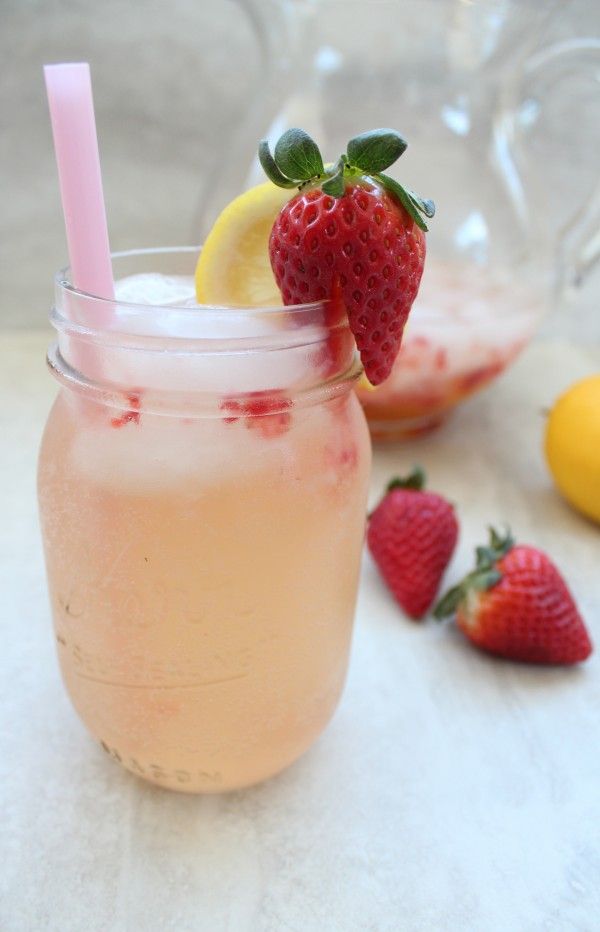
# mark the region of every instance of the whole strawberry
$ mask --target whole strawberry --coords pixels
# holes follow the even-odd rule
[[[458,626],[469,639],[481,649],[506,658],[538,664],[572,664],[585,660],[593,650],[590,639],[572,596],[559,572],[546,554],[534,547],[515,544],[510,534],[503,537],[491,529],[489,546],[476,548],[477,563],[475,570],[446,594],[435,609],[435,615],[439,618],[455,613]]]
[[[432,201],[422,199],[382,172],[404,152],[407,143],[394,130],[380,129],[350,139],[346,151],[331,168],[325,168],[318,146],[303,130],[290,129],[279,139],[272,156],[266,141],[260,143],[259,159],[270,180],[283,187],[300,187],[300,192],[284,205],[274,223],[268,243],[271,265],[285,305],[332,299],[343,304],[368,380],[374,385],[381,383],[389,374],[401,344],[405,323],[418,291],[425,259],[425,216],[432,217],[435,209]]]
[[[455,548],[458,534],[458,525],[452,505],[436,493],[424,490],[425,474],[418,468],[405,479],[394,479],[388,485],[385,496],[369,518],[367,538],[369,548],[381,573],[400,605],[409,616],[418,619],[426,613],[436,597],[443,574]]]

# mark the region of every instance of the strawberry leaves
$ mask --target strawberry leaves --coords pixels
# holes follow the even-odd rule
[[[345,189],[344,173],[341,169],[328,178],[322,185],[322,190],[327,194],[335,198],[341,197],[344,193]]]
[[[271,181],[278,186],[285,188],[293,188],[297,186],[297,182],[286,178],[279,169],[270,151],[267,140],[262,140],[259,146],[258,156],[263,169]]]
[[[489,529],[490,539],[488,546],[478,546],[475,551],[476,557],[476,570],[479,571],[492,569],[498,560],[505,556],[515,543],[510,530],[507,530],[503,537],[491,526]]]
[[[274,155],[274,160],[278,168],[284,176],[291,180],[307,181],[320,176],[324,173],[324,167],[320,151],[317,145],[305,131],[297,128],[292,128],[282,135],[276,145]]]
[[[398,133],[390,129],[377,129],[359,135],[350,140],[347,145],[348,161],[354,166],[362,169],[370,174],[382,172],[396,161],[407,148],[407,143]]]
[[[383,172],[403,154],[407,147],[407,143],[400,134],[389,128],[377,129],[353,137],[347,144],[347,152],[342,154],[334,165],[325,167],[319,148],[312,138],[302,129],[292,127],[279,138],[272,156],[267,139],[260,142],[258,153],[260,162],[268,178],[275,184],[284,188],[302,187],[306,185],[320,183],[323,191],[336,199],[344,196],[347,180],[356,180],[366,176],[376,181],[401,204],[419,228],[425,232],[428,228],[423,218],[432,218],[435,213],[435,206],[432,200],[422,198]]]
[[[340,197],[344,194],[345,188],[344,174],[346,166],[345,155],[342,154],[332,169],[332,173],[322,185],[322,190],[327,194],[335,198]]]
[[[412,471],[408,476],[402,478],[398,477],[393,478],[388,484],[386,490],[388,492],[398,489],[412,489],[420,492],[425,486],[426,482],[426,476],[422,466],[415,466]]]
[[[490,543],[486,546],[477,546],[476,551],[476,565],[474,570],[466,576],[460,583],[449,590],[437,604],[433,613],[435,618],[441,619],[455,613],[459,605],[468,597],[469,591],[484,591],[491,588],[501,580],[502,575],[496,567],[496,563],[509,552],[514,545],[514,540],[508,529],[503,537],[494,528],[490,528]]]
[[[469,590],[484,591],[490,589],[500,581],[502,577],[501,573],[494,569],[477,569],[465,577],[461,583],[449,589],[435,607],[433,614],[435,618],[439,620],[454,614],[461,603],[468,597]]]
[[[279,139],[272,156],[267,139],[259,143],[258,155],[260,163],[268,178],[278,186],[286,188],[301,187],[305,184],[321,179],[326,174],[319,148],[312,138],[304,131],[298,128],[293,128],[286,131]]]
[[[427,233],[428,228],[421,215],[422,214],[429,218],[433,217],[435,213],[435,206],[433,201],[423,199],[386,174],[380,173],[375,176],[385,189],[399,200],[402,205],[412,218],[420,229]]]

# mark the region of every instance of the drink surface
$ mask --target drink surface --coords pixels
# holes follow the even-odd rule
[[[216,792],[253,783],[282,769],[310,745],[330,718],[341,692],[347,666],[365,517],[370,448],[363,414],[352,391],[309,405],[291,405],[254,417],[222,400],[220,417],[179,417],[144,412],[144,394],[122,412],[64,390],[56,401],[45,434],[40,459],[39,488],[49,581],[61,669],[74,705],[90,731],[123,766],[156,783],[185,791]],[[279,392],[292,377],[302,382],[302,371],[284,373],[273,353],[272,363],[261,360],[255,385],[270,383]]]

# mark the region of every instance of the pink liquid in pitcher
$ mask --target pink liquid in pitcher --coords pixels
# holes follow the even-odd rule
[[[446,263],[428,259],[420,290],[406,327],[402,347],[389,379],[374,390],[360,387],[358,392],[374,436],[384,439],[412,435],[436,426],[453,406],[489,383],[511,363],[529,341],[538,323],[542,309],[540,295],[530,286],[520,284],[511,270],[479,269],[475,266]]]

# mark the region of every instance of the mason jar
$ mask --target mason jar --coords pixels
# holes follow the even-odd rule
[[[75,290],[66,269],[56,277],[56,302],[50,318],[59,335],[47,358],[60,389],[44,433],[39,460],[39,500],[49,588],[61,672],[74,707],[93,737],[124,767],[152,783],[187,792],[218,792],[249,785],[275,774],[302,754],[322,731],[337,705],[347,670],[365,522],[370,445],[364,416],[352,388],[359,372],[348,324],[328,303],[285,308],[218,308],[193,305],[193,271],[196,249],[138,251],[114,256],[116,298],[110,301]]]

